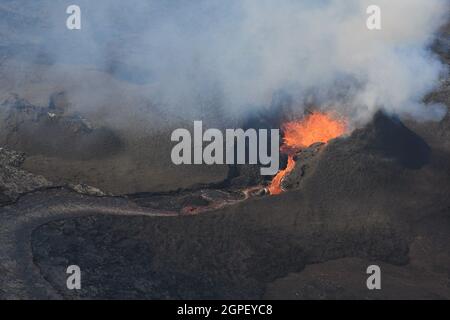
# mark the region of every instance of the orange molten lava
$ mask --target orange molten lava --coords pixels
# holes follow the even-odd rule
[[[337,119],[328,113],[314,112],[303,119],[299,121],[294,121],[286,123],[283,127],[284,137],[282,149],[290,151],[288,155],[288,163],[286,169],[280,170],[276,176],[273,179],[268,189],[270,194],[274,195],[282,193],[281,183],[284,177],[294,169],[295,165],[293,151],[297,151],[300,149],[305,148],[315,143],[320,142],[327,143],[327,142],[344,134],[347,130],[347,126],[345,121]]]
[[[344,134],[346,130],[346,125],[345,121],[335,119],[331,114],[315,112],[300,121],[287,122],[283,127],[284,135],[284,143],[287,147],[300,149],[307,147],[315,143],[320,142],[327,143],[327,142]]]
[[[271,195],[276,195],[282,193],[281,183],[286,174],[287,174],[293,170],[295,166],[295,162],[292,155],[289,155],[288,159],[288,163],[286,169],[280,170],[277,174],[273,179],[268,189]]]

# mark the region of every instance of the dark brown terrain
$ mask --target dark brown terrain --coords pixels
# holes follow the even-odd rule
[[[378,112],[368,124],[325,145],[316,145],[303,151],[296,168],[284,183],[287,191],[278,196],[244,194],[242,185],[252,186],[246,174],[252,170],[244,168],[232,175],[236,168],[199,166],[172,166],[170,159],[170,131],[186,123],[167,123],[173,116],[144,101],[138,90],[148,89],[143,85],[124,82],[113,77],[107,71],[87,69],[81,76],[72,66],[65,66],[74,76],[66,79],[62,70],[54,71],[48,65],[22,57],[17,64],[35,67],[35,74],[16,88],[5,70],[1,73],[0,156],[0,298],[5,299],[295,299],[450,299],[450,115],[439,122],[420,123]],[[108,82],[113,89],[121,88],[128,96],[112,90],[114,107],[123,118],[109,117],[106,107],[91,112],[85,102],[71,97],[69,88],[83,93],[97,81]],[[82,291],[71,291],[66,288],[66,267],[73,264],[82,268]],[[366,268],[372,264],[380,265],[382,272],[382,290],[368,291],[366,285]],[[442,79],[442,87],[425,99],[450,105],[450,80]],[[449,63],[449,30],[447,26],[434,48]],[[126,112],[122,107],[128,104],[140,104],[149,114],[148,120]],[[4,59],[17,59],[17,54],[10,54],[6,44],[1,51]],[[0,5],[0,13],[14,19],[14,10]],[[41,70],[45,70],[46,79],[38,79]],[[191,212],[185,208],[202,208]],[[257,188],[262,181],[253,181]]]

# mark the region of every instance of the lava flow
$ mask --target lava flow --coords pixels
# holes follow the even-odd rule
[[[283,144],[280,151],[288,154],[288,163],[286,168],[279,171],[272,181],[268,189],[271,195],[276,195],[283,192],[281,185],[283,178],[293,170],[295,166],[294,156],[296,152],[313,144],[319,142],[327,143],[327,142],[344,134],[348,128],[345,121],[336,119],[331,113],[314,112],[301,120],[289,122],[282,126],[284,134]]]

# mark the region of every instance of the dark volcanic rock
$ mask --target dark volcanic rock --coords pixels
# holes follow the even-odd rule
[[[3,167],[7,166],[20,167],[23,163],[25,159],[25,154],[9,150],[2,148],[0,148],[0,165]]]
[[[76,184],[78,185],[69,184],[68,187],[72,190],[80,194],[88,195],[92,196],[96,196],[100,197],[102,196],[106,196],[107,194],[101,190],[95,187],[84,184]]]
[[[312,230],[297,234],[281,228],[272,222],[270,231],[255,223],[251,215],[242,210],[240,214],[192,216],[157,219],[144,219],[136,217],[91,217],[50,223],[36,230],[33,235],[33,249],[36,261],[45,277],[67,298],[150,298],[154,299],[169,298],[200,299],[227,298],[261,298],[266,284],[291,272],[300,271],[306,263],[343,255],[379,256],[387,259],[392,255],[398,255],[393,261],[406,257],[406,243],[387,226],[370,226],[368,232],[353,230],[327,230],[318,225]],[[65,270],[68,264],[78,264],[83,270],[83,291],[71,292],[65,289]]]
[[[0,148],[0,206],[13,203],[22,195],[35,191],[52,187],[65,187],[77,193],[92,196],[106,196],[107,194],[95,187],[84,184],[57,185],[42,176],[33,174],[22,169],[21,167],[26,158],[24,153],[8,150],[4,148]]]
[[[336,259],[357,258],[361,261],[377,261],[391,271],[396,281],[386,298],[394,297],[397,292],[411,292],[410,282],[415,289],[411,297],[448,296],[445,286],[434,286],[449,279],[446,269],[425,274],[416,284],[417,266],[428,266],[432,250],[425,254],[420,250],[423,239],[433,239],[434,227],[422,227],[421,220],[434,221],[439,217],[447,215],[450,206],[448,173],[450,165],[437,159],[435,153],[430,153],[420,138],[399,122],[380,113],[368,127],[356,131],[349,137],[334,140],[325,146],[316,145],[302,155],[305,161],[311,159],[311,164],[299,187],[278,196],[255,198],[207,214],[179,217],[158,218],[93,216],[48,223],[34,231],[32,244],[35,260],[45,278],[67,298],[261,298],[269,284],[268,297],[279,297],[313,283],[315,272],[307,272],[301,277],[304,267]],[[65,290],[65,269],[69,263],[79,265],[84,271],[84,289],[78,293]],[[302,297],[316,297],[322,287],[327,297],[333,298],[340,282],[317,285],[319,289],[305,292]],[[299,281],[296,276],[290,288],[280,292],[285,286],[283,278],[300,273]],[[429,154],[419,162],[411,164],[404,155],[416,155]],[[353,272],[358,272],[359,267],[350,260],[342,260]],[[449,260],[447,252],[442,254],[436,265]],[[390,140],[383,134],[381,127],[397,137]],[[355,281],[366,276],[365,270],[361,270],[362,274],[355,274]],[[347,297],[350,291],[343,290],[340,297]],[[346,283],[350,289],[354,282],[350,279]],[[420,288],[427,288],[428,292],[420,293]],[[445,242],[441,236],[435,243]]]
[[[299,188],[303,178],[304,178],[313,170],[316,163],[317,157],[325,145],[324,143],[315,143],[309,147],[302,150],[296,153],[294,157],[294,161],[296,162],[295,168],[284,178],[281,185],[284,190],[288,190],[296,188]]]
[[[106,157],[119,151],[122,147],[122,142],[111,130],[104,128],[95,128],[84,118],[76,114],[67,114],[67,97],[62,93],[57,93],[51,97],[49,107],[40,107],[32,105],[25,100],[21,99],[16,95],[12,95],[1,103],[0,122],[0,144],[19,151],[25,152],[30,155],[39,154],[71,159],[89,159]]]
[[[378,111],[371,123],[363,129],[357,130],[353,135],[352,139],[357,140],[363,145],[359,145],[369,152],[378,154],[384,157],[394,160],[404,167],[411,169],[418,169],[428,163],[430,158],[431,150],[425,141],[419,136],[408,128],[398,119],[394,117],[390,117]]]
[[[448,279],[448,268],[442,267],[449,260],[448,235],[448,217],[450,205],[450,163],[436,150],[429,152],[421,139],[404,125],[385,115],[379,113],[372,123],[347,137],[334,140],[325,146],[316,145],[302,155],[304,161],[311,160],[305,175],[298,174],[302,181],[299,187],[277,196],[250,199],[222,209],[203,214],[171,217],[96,216],[94,208],[92,216],[48,222],[33,231],[32,238],[34,261],[47,281],[65,298],[235,298],[287,297],[301,289],[303,298],[319,297],[322,289],[325,298],[351,297],[352,288],[356,288],[357,297],[367,297],[359,294],[359,279],[366,276],[363,265],[375,261],[388,270],[388,279],[395,281],[386,297],[391,298],[401,294],[406,297],[448,297],[445,284]],[[69,291],[65,287],[66,269],[69,264],[79,264],[83,273],[83,291]],[[135,203],[144,202],[150,207],[165,203],[172,206],[170,194],[160,198],[134,199]],[[181,205],[190,204],[205,205],[205,199],[192,194],[179,198]],[[419,163],[410,164],[404,155],[417,155],[427,154]],[[333,274],[323,282],[314,282],[314,277],[324,271]],[[419,267],[427,270],[418,282]],[[386,130],[396,137],[390,140],[382,131]],[[349,280],[341,283],[334,275]],[[336,289],[347,285],[340,295]],[[331,260],[338,260],[338,264],[326,263]],[[304,268],[312,264],[321,266]],[[355,273],[351,278],[346,272]],[[367,298],[378,298],[375,294]]]
[[[223,189],[225,190],[210,188],[203,188],[205,189],[181,190],[177,192],[157,194],[148,194],[144,193],[140,194],[128,195],[127,198],[140,206],[160,210],[182,213],[191,213],[198,210],[203,211],[210,211],[226,205],[230,205],[237,202],[245,200],[245,196],[242,192]]]
[[[345,258],[308,266],[303,272],[289,275],[270,284],[264,297],[266,299],[300,300],[315,299],[348,299],[352,300],[359,299],[363,300],[374,299],[391,299],[395,300],[402,299],[450,299],[450,291],[446,282],[439,275],[428,273],[416,268],[395,266],[375,261],[351,258]],[[368,266],[374,264],[380,266],[382,274],[382,290],[368,290],[366,285],[367,277],[366,271]]]
[[[41,176],[37,176],[20,169],[20,167],[24,160],[24,154],[0,148],[0,205],[7,204],[16,200],[22,194],[36,190],[52,186],[52,183]]]
[[[321,150],[303,159],[309,166],[296,168],[292,184],[297,187],[279,196],[253,199],[211,213],[195,216],[152,218],[123,216],[110,217],[95,213],[95,204],[61,196],[58,203],[90,208],[93,216],[62,220],[63,212],[53,221],[39,220],[41,224],[32,234],[33,257],[29,262],[33,269],[39,268],[49,288],[55,288],[65,298],[334,298],[449,298],[449,276],[450,156],[449,149],[441,148],[449,138],[449,116],[445,119],[431,147],[407,125],[379,113],[368,127],[357,130],[350,137],[333,140]],[[90,149],[78,149],[77,140],[94,136],[96,131],[81,119],[57,114],[54,109],[65,108],[66,102],[52,96],[49,108],[37,108],[20,99],[6,103],[7,115],[0,117],[2,137],[10,143],[32,151],[55,155],[57,150],[67,157],[89,156],[103,143],[93,143]],[[13,164],[21,162],[19,155],[5,157],[3,179],[7,191],[13,196],[31,184]],[[378,263],[382,268],[382,292],[369,294],[364,286],[367,264]],[[78,264],[82,270],[82,291],[69,291],[65,288],[68,264]],[[23,207],[10,206],[1,210],[0,217],[14,217]],[[47,208],[49,193],[34,196],[35,205]],[[28,233],[17,245],[21,249],[30,247]],[[448,90],[439,94],[439,100],[448,104]],[[32,298],[39,289],[30,284],[27,290]],[[153,170],[143,170],[136,173],[151,172],[145,179],[156,179]],[[3,276],[14,263],[12,259],[2,270]],[[0,281],[0,295],[10,288]],[[7,232],[0,245],[14,238]],[[18,276],[13,285],[28,283]],[[167,197],[154,202],[160,205],[171,200]],[[202,205],[202,198],[185,199]],[[269,125],[274,119],[261,120],[262,126]],[[168,179],[165,171],[159,174],[162,182]],[[32,219],[33,207],[31,202],[28,219]],[[181,180],[177,171],[175,177],[178,187]],[[0,192],[0,201],[10,196]],[[43,133],[51,138],[40,142]],[[441,41],[438,48],[447,48],[446,43]],[[423,133],[433,127],[426,123]],[[128,184],[136,185],[135,175]],[[26,138],[38,146],[27,145]],[[21,252],[12,247],[14,255]],[[274,112],[277,117],[284,113]],[[155,150],[164,146],[156,145]]]
[[[331,153],[338,152],[338,153],[347,152],[348,159],[357,158],[357,164],[362,164],[367,163],[373,171],[378,166],[384,166],[387,170],[400,172],[404,169],[412,169],[417,170],[424,166],[430,161],[431,153],[431,149],[423,139],[404,125],[401,121],[394,117],[388,116],[382,112],[378,112],[370,123],[363,128],[355,130],[351,136],[345,139],[339,139],[335,142],[330,142]],[[316,169],[317,165],[321,160],[321,152],[327,146],[322,143],[317,143],[298,152],[294,157],[296,164],[294,169],[282,180],[282,186],[284,190],[300,188],[302,184]],[[351,162],[346,162],[342,162],[343,165],[351,166]],[[349,168],[342,168],[345,173]],[[366,182],[370,185],[370,181]]]
[[[240,188],[245,188],[251,186],[259,185],[263,183],[265,179],[265,177],[261,175],[261,165],[234,165],[230,167],[229,179],[230,186]]]

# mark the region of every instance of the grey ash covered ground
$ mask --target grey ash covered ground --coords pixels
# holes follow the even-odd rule
[[[83,114],[69,106],[61,87],[39,82],[38,91],[44,98],[29,102],[34,81],[30,81],[18,95],[10,95],[7,79],[2,77],[1,137],[0,168],[0,298],[131,299],[199,298],[342,299],[450,299],[450,115],[437,123],[420,123],[377,113],[369,124],[355,131],[348,137],[337,139],[326,145],[316,145],[298,154],[299,164],[284,184],[288,191],[278,196],[253,197],[221,208],[197,214],[180,215],[179,211],[185,204],[208,205],[193,186],[212,184],[216,186],[227,179],[228,168],[215,169],[200,167],[177,169],[167,167],[170,145],[160,143],[169,139],[165,131],[143,131],[141,137],[120,127],[108,126],[99,115]],[[366,287],[366,267],[376,263],[382,267],[382,291],[369,291]],[[82,291],[66,290],[66,267],[75,263],[82,268]],[[447,78],[441,88],[426,98],[450,105],[450,84]],[[448,29],[435,49],[448,62]],[[91,72],[92,79],[112,81],[107,73]],[[157,197],[146,198],[141,192],[164,191]],[[9,48],[6,44],[0,51],[8,60]],[[14,11],[7,14],[10,19],[15,19]],[[151,141],[141,138],[150,134]]]

